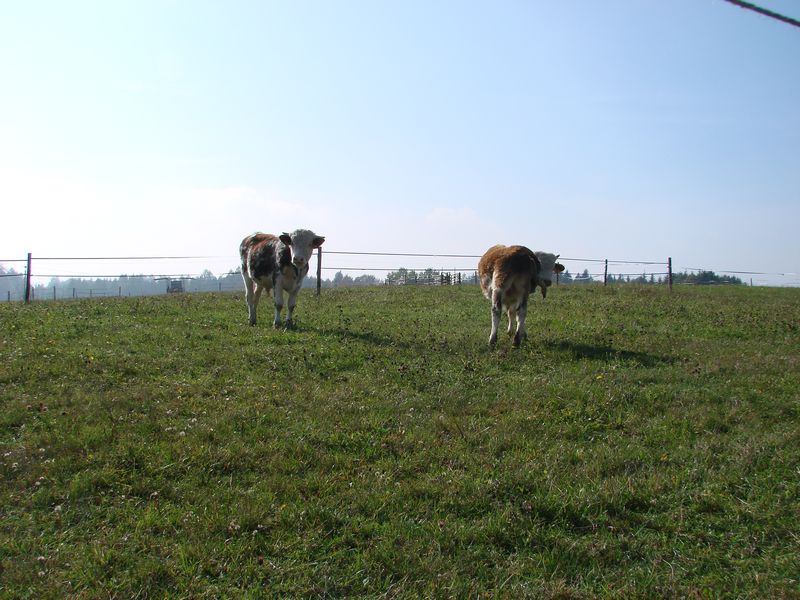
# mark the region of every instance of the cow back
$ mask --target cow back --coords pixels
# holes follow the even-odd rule
[[[510,246],[497,245],[489,249],[480,259],[478,269],[480,284],[484,294],[489,296],[491,288],[495,287],[500,288],[504,287],[513,280],[518,280],[526,289],[530,285],[534,285],[538,277],[540,265],[539,261],[535,254],[527,247],[518,245]]]
[[[242,264],[242,271],[247,273],[252,278],[256,280],[270,279],[283,267],[291,264],[291,257],[289,248],[284,245],[276,235],[263,233],[256,233],[244,238],[240,246],[240,253]]]

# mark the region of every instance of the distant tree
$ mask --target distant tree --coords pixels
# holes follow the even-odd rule
[[[366,274],[356,277],[353,281],[354,286],[367,286],[376,285],[380,283],[376,276]]]
[[[6,301],[10,298],[15,300],[21,298],[24,293],[24,278],[20,276],[13,268],[7,269],[0,265],[0,294],[2,294],[0,301]]]
[[[393,271],[387,274],[386,279],[386,283],[391,284],[398,284],[415,283],[417,276],[415,271],[404,268],[401,268],[396,271]]]
[[[337,288],[342,287],[349,287],[353,285],[353,278],[348,275],[344,275],[340,270],[334,275],[333,282],[333,287]]]
[[[419,283],[430,284],[434,283],[438,283],[440,279],[440,272],[434,269],[428,268],[424,272],[420,274],[420,279]]]
[[[720,276],[712,271],[701,270],[696,273],[689,273],[685,271],[682,273],[673,273],[673,283],[680,284],[710,285],[715,284],[743,285],[744,283],[739,277],[724,275]]]

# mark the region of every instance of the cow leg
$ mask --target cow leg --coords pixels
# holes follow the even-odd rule
[[[255,291],[256,285],[252,278],[249,277],[244,268],[242,270],[242,275],[244,282],[246,294],[246,301],[248,308],[249,323],[252,327],[256,325],[256,313],[258,298],[260,295],[260,288],[258,292]]]
[[[293,318],[293,313],[297,302],[297,298],[299,291],[299,286],[288,294],[288,309],[286,323],[286,328],[290,329],[294,327]]]
[[[519,347],[522,341],[527,335],[525,328],[526,317],[527,313],[527,294],[526,297],[517,311],[517,318],[518,320],[516,332],[513,341],[513,347]]]
[[[274,282],[273,287],[273,293],[275,310],[275,314],[273,324],[274,328],[280,328],[281,324],[281,314],[283,306],[283,286],[281,277],[277,277]]]
[[[514,330],[515,322],[517,318],[517,309],[513,308],[509,308],[507,312],[508,320],[508,327],[507,332],[509,336],[514,335]]]
[[[499,326],[501,315],[501,299],[502,295],[500,290],[494,288],[491,299],[492,300],[491,317],[492,321],[491,330],[489,338],[489,346],[494,348],[497,338],[497,331]]]
[[[252,325],[256,325],[256,315],[257,307],[259,303],[263,290],[265,289],[263,284],[256,282],[254,294],[253,310],[252,317]]]

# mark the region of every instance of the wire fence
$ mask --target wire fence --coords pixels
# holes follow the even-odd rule
[[[119,296],[149,295],[173,292],[226,291],[242,289],[239,267],[229,268],[214,276],[208,269],[189,268],[186,263],[197,262],[236,265],[240,260],[233,256],[157,256],[33,257],[30,253],[26,259],[0,259],[0,301]],[[306,285],[321,287],[355,285],[386,284],[448,285],[477,283],[476,265],[481,255],[477,254],[343,251],[327,249],[324,253],[318,252],[316,277],[311,273]],[[567,270],[558,279],[557,283],[667,283],[674,273],[695,273],[712,272],[733,278],[744,275],[750,285],[800,286],[800,274],[742,270],[719,270],[696,267],[673,268],[671,258],[664,261],[571,257],[558,257]],[[132,274],[114,272],[126,270],[121,265],[97,270],[96,265],[117,262],[137,270],[148,270],[144,265],[153,265],[159,261],[170,265],[159,272]],[[94,265],[90,272],[84,272],[75,265]]]

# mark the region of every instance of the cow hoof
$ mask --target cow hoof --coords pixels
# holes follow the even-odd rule
[[[281,328],[281,323],[279,322],[274,322],[273,324],[273,328],[276,329],[276,330]]]
[[[287,330],[291,330],[295,329],[294,321],[288,320],[285,323],[285,329]]]

